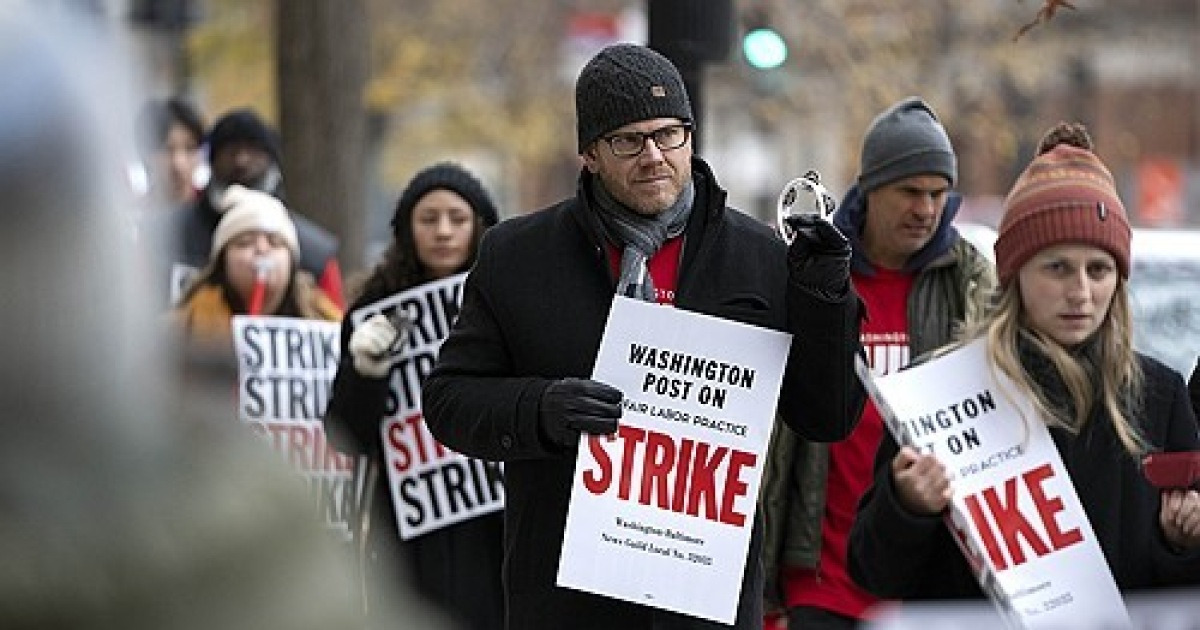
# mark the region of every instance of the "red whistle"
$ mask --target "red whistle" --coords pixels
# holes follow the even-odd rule
[[[266,284],[266,277],[273,265],[271,260],[263,258],[255,259],[255,280],[252,289],[248,310],[248,314],[254,316],[262,314],[262,309],[265,296]]]

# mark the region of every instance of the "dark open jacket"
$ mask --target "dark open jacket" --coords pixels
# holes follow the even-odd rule
[[[555,586],[576,453],[550,448],[539,435],[539,407],[543,391],[555,378],[590,376],[616,286],[596,217],[586,201],[592,175],[584,172],[577,197],[536,213],[508,220],[486,233],[478,260],[466,284],[463,308],[423,390],[426,419],[438,440],[467,455],[506,461],[505,582],[510,628],[717,628],[719,624]],[[785,245],[766,225],[725,206],[725,196],[704,161],[693,160],[697,197],[686,232],[675,302],[677,307],[794,334],[779,405],[797,432],[817,440],[840,440],[854,427],[864,397],[851,368],[858,347],[860,306],[852,291],[839,303],[824,302],[789,284]],[[761,523],[756,517],[735,628],[760,628],[762,623]]]

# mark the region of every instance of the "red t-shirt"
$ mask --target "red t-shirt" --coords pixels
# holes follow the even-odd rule
[[[793,568],[784,571],[786,605],[816,607],[854,618],[860,618],[879,600],[856,585],[848,576],[847,561],[848,539],[858,502],[872,481],[874,459],[884,429],[881,417],[873,404],[868,400],[859,424],[846,440],[831,444],[827,486],[825,514],[822,525],[822,547],[817,570]],[[882,375],[896,371],[909,361],[906,304],[914,277],[910,274],[881,269],[872,276],[852,274],[854,287],[867,306],[867,317],[861,329],[861,339],[874,375]]]
[[[661,247],[647,262],[647,269],[655,288],[656,300],[659,304],[674,304],[678,278],[678,273],[682,250],[683,239],[681,236],[666,240]],[[619,276],[622,251],[609,243],[608,250],[610,266],[615,276]]]

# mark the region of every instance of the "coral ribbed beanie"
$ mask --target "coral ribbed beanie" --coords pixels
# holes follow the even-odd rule
[[[1091,139],[1083,125],[1060,123],[1042,139],[1039,153],[1018,178],[1004,202],[1004,213],[994,247],[1000,285],[1007,286],[1023,264],[1040,250],[1062,243],[1075,242],[1096,246],[1113,254],[1122,277],[1129,277],[1131,231],[1124,207],[1117,194],[1112,174],[1092,151]]]

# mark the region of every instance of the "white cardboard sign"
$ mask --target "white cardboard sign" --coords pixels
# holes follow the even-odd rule
[[[952,475],[953,497],[946,522],[984,589],[1010,624],[1027,628],[1085,628],[1130,626],[1123,601],[1066,469],[1045,426],[1028,399],[1018,397],[1011,381],[988,366],[985,340],[981,339],[933,360],[887,376],[872,378],[860,364],[859,372],[897,441],[938,457]]]
[[[397,355],[390,376],[390,395],[381,429],[386,471],[400,537],[406,540],[503,509],[505,494],[502,464],[467,457],[440,444],[427,428],[421,407],[421,389],[424,379],[432,369],[439,349],[457,316],[466,274],[458,274],[401,292],[355,310],[350,317],[356,327],[373,314],[400,311],[414,323]]]
[[[559,585],[729,624],[735,619],[763,467],[791,335],[656,304],[618,297],[614,301],[592,377],[622,390],[624,412],[617,435],[581,439],[557,580]]]
[[[322,421],[339,358],[339,323],[286,317],[234,315],[232,322],[238,365],[238,415],[251,429],[265,438],[272,448],[308,480],[318,512],[329,527],[349,538],[349,523],[358,505],[353,480],[353,457],[338,452],[327,442]]]

